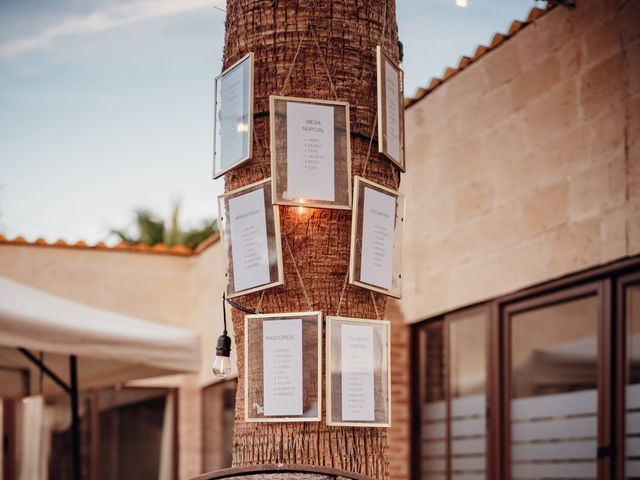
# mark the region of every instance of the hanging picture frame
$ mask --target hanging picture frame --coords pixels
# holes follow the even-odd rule
[[[406,172],[405,165],[404,99],[403,71],[380,46],[376,46],[377,70],[378,150],[399,167],[402,172]]]
[[[244,409],[246,422],[311,422],[320,421],[322,408],[321,395],[321,350],[322,312],[308,312],[246,315],[244,325],[245,338],[244,343]]]
[[[402,298],[402,248],[405,207],[405,196],[398,192],[356,175],[354,185],[354,206],[352,222],[349,279],[350,283],[365,288],[397,298]]]
[[[218,197],[219,224],[227,266],[227,297],[231,298],[283,284],[283,269],[279,214],[277,207],[272,204],[271,195],[271,179],[267,179],[226,193]]]
[[[251,158],[252,154],[253,132],[253,111],[254,55],[251,51],[214,79],[214,109],[213,178],[217,178]]]
[[[326,384],[327,406],[327,424],[334,426],[371,427],[391,427],[390,332],[390,321],[342,317],[326,317]]]
[[[349,103],[343,102],[290,97],[270,96],[271,162],[273,197],[274,204],[318,208],[351,209],[351,157],[349,111]]]

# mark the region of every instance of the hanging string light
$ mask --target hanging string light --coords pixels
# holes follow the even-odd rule
[[[231,371],[230,355],[231,349],[231,340],[227,333],[226,310],[226,304],[225,306],[226,297],[223,292],[222,301],[224,326],[222,335],[218,337],[216,348],[216,355],[214,359],[212,369],[215,376],[222,378],[226,378]]]

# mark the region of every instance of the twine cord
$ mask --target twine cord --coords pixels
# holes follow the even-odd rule
[[[307,32],[311,30],[315,46],[330,84],[331,89],[335,99],[338,100],[338,96],[335,83],[330,73],[326,59],[320,47],[318,36],[315,27],[308,20],[303,33],[298,44],[292,61],[288,69],[286,77],[280,92],[280,96],[284,95],[289,86],[291,76],[297,62],[302,45],[307,37]],[[309,311],[313,311],[312,304],[307,290],[301,275],[294,255],[288,240],[288,233],[283,233],[285,244],[290,256]],[[367,171],[372,149],[373,139],[377,125],[378,115],[376,110],[373,120],[366,158],[362,170],[361,176],[365,177]],[[345,274],[336,312],[336,316],[340,316],[348,284],[349,272],[349,265]],[[387,24],[387,4],[385,4],[383,18],[383,22],[380,43],[384,40]],[[381,318],[375,298],[372,291],[370,290],[370,296],[374,309],[377,320],[381,320]],[[394,173],[394,181],[397,190],[399,181],[398,176]],[[265,292],[263,291],[258,304],[258,310]]]
[[[334,97],[337,102],[338,96],[333,79],[331,77],[325,56],[320,48],[319,42],[317,34],[315,27],[311,26],[311,29],[315,43],[316,49],[322,61],[325,71],[325,73],[329,81]]]
[[[370,157],[372,147],[373,139],[373,138],[377,124],[377,117],[378,119],[377,112],[376,112],[372,126],[369,143],[368,147],[367,154],[361,175],[363,177],[365,177]]]
[[[308,30],[311,30],[314,42],[318,55],[319,55],[333,94],[336,101],[339,99],[334,81],[330,73],[325,55],[324,54],[320,47],[319,41],[315,27],[311,23],[311,21],[307,21],[303,34],[298,44],[292,61],[289,66],[284,82],[279,95],[283,96],[288,88],[293,71],[297,62],[300,51],[303,44],[307,37]]]
[[[376,301],[372,290],[369,290],[371,300],[374,307],[376,318],[377,320],[381,320],[382,319],[379,313]]]
[[[309,312],[314,310],[307,290],[299,270],[296,261],[289,243],[287,235],[283,235],[287,249],[292,260],[297,277],[302,289]]]
[[[260,314],[261,312],[261,308],[262,302],[264,298],[266,290],[262,290],[261,294],[258,301],[257,305],[255,309],[256,314]]]
[[[288,87],[290,79],[298,57],[301,47],[303,43],[306,38],[307,33],[311,25],[310,21],[307,21],[303,35],[300,40],[297,47],[295,52],[294,57],[289,67],[287,75],[283,84],[283,86],[280,92],[280,96],[283,96],[285,92]]]
[[[348,283],[349,274],[349,270],[347,269],[342,287],[336,312],[336,316],[340,316],[341,309],[343,304],[343,301],[345,297],[346,290]]]

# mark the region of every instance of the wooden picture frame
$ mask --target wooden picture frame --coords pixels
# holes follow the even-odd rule
[[[254,72],[254,53],[251,52],[244,56],[214,79],[213,158],[213,179],[218,178],[248,160],[252,157],[253,135]],[[225,92],[229,97],[231,113],[228,118],[222,119]],[[229,147],[224,149],[225,143]],[[236,85],[241,82],[240,87]]]
[[[352,221],[349,278],[351,284],[396,298],[402,298],[402,263],[403,237],[405,210],[405,195],[356,175],[354,185],[354,203]],[[395,216],[392,220],[389,216],[380,217],[381,213],[379,208],[370,209],[365,204],[369,191],[373,200],[380,199],[389,206],[389,197],[395,198]],[[363,256],[372,260],[363,266],[362,260]],[[393,253],[388,252],[389,242],[392,242]],[[367,235],[363,238],[365,228],[367,228]],[[377,224],[378,219],[383,220]],[[393,232],[388,231],[393,227]]]
[[[390,56],[380,46],[376,46],[377,72],[378,149],[378,150],[396,165],[402,172],[406,172],[405,161],[405,132],[404,109],[404,87],[403,82],[404,76],[402,68],[392,60]]]
[[[322,311],[246,315],[244,322],[244,422],[317,422],[321,420],[322,404],[321,392],[322,386]],[[287,401],[300,407],[300,414],[289,414],[267,410],[290,408]],[[279,322],[272,325],[271,334],[266,333],[264,327],[267,322]],[[265,371],[273,372],[272,381],[265,381]],[[264,342],[268,336],[273,343],[269,347],[265,347]],[[290,401],[289,396],[299,401]],[[296,389],[296,379],[300,383]]]
[[[291,97],[270,96],[271,164],[274,204],[303,207],[341,209],[351,210],[351,143],[350,138],[349,103],[343,102]],[[289,138],[289,129],[296,133]],[[331,149],[328,142],[334,143]],[[296,180],[290,182],[295,174]]]
[[[328,316],[326,320],[326,365],[327,425],[336,426],[387,428],[391,426],[391,374],[390,351],[390,321]],[[343,377],[344,367],[348,365],[355,366],[372,366],[372,372],[352,371],[347,379]],[[368,420],[349,418],[345,419],[345,405],[349,407],[349,415],[359,416],[369,410],[368,414],[373,416]],[[371,404],[364,406],[368,401],[357,394],[368,387],[373,390],[373,398],[368,400]],[[346,339],[353,338],[342,329],[346,325],[352,326],[352,333],[358,332],[354,342]],[[352,391],[352,397],[343,397],[345,386]],[[343,347],[346,342],[349,359],[343,358]],[[372,349],[368,353],[368,343]],[[354,357],[354,352],[362,352]]]
[[[283,264],[279,213],[278,208],[271,203],[271,179],[269,178],[223,194],[218,197],[219,227],[225,252],[227,279],[227,297],[231,298],[255,292],[283,284]],[[234,221],[230,217],[231,207],[242,213],[248,204],[252,206],[248,214],[254,214],[257,209],[264,210],[264,222],[255,217],[254,223],[247,223],[247,216],[237,221],[256,230],[233,230]],[[243,263],[239,257],[234,257],[234,237],[238,245],[236,254],[245,258]],[[256,278],[266,280],[255,284],[248,283]],[[244,272],[242,276],[236,274],[235,269]],[[264,223],[264,235],[262,235],[262,223]],[[244,242],[251,242],[250,246]]]

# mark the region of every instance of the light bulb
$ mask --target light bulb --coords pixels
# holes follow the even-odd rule
[[[230,358],[231,344],[231,338],[227,335],[225,330],[223,334],[218,338],[216,348],[216,356],[215,356],[212,369],[214,374],[218,377],[223,378],[227,377],[231,370]]]
[[[298,214],[300,215],[304,214],[306,210],[305,209],[303,206],[299,206],[298,209]],[[302,204],[305,202],[305,199],[299,199],[298,202]]]
[[[213,372],[215,376],[222,378],[226,378],[229,374],[231,370],[230,358],[228,356],[216,355],[213,364]]]

